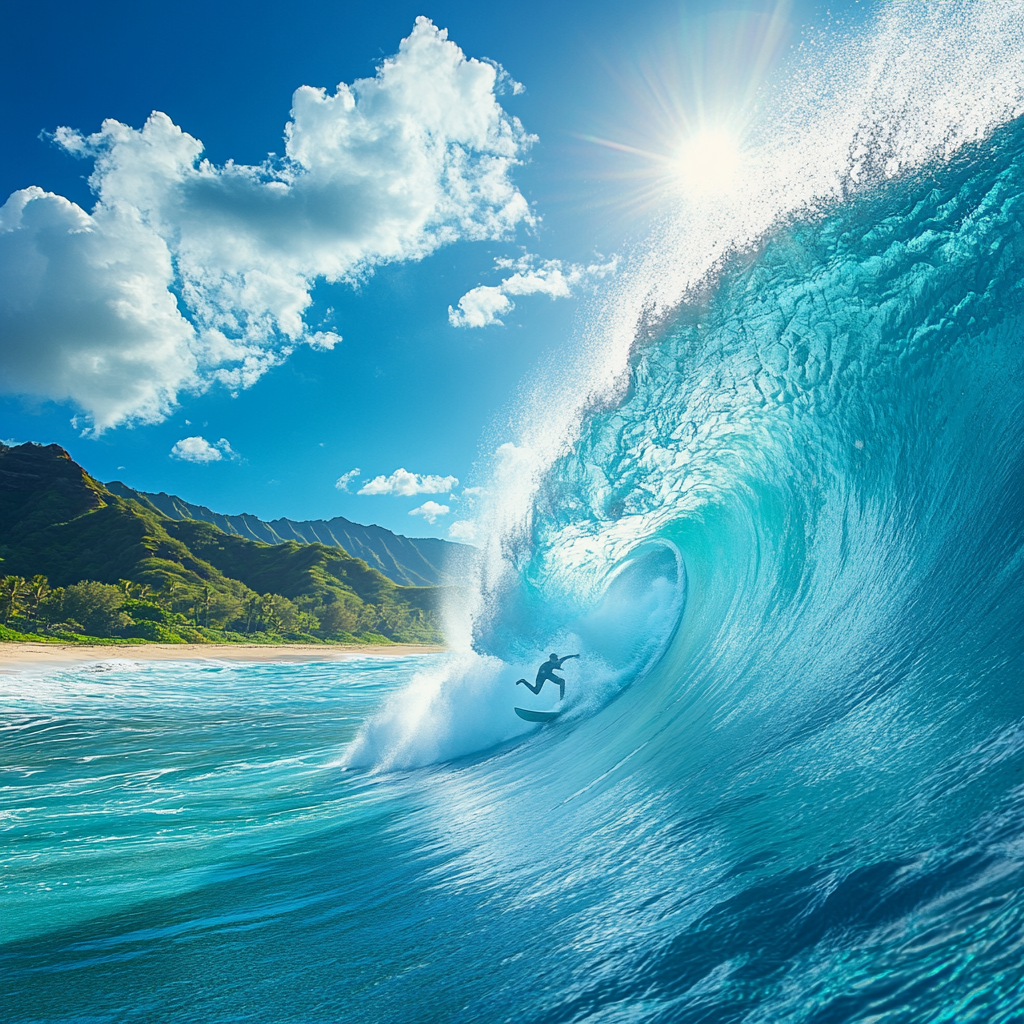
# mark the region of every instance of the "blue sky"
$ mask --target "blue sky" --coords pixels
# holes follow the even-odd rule
[[[405,4],[295,3],[56,4],[44,24],[24,6],[4,15],[2,198],[35,185],[44,190],[9,200],[0,237],[2,334],[0,351],[0,439],[59,442],[96,477],[178,494],[223,512],[304,519],[342,515],[415,536],[465,536],[456,524],[469,517],[480,446],[500,439],[522,383],[570,343],[592,301],[659,214],[651,160],[698,123],[753,97],[807,25],[828,21],[823,5],[639,3]],[[334,87],[367,79],[347,101]],[[287,161],[283,132],[293,122]]]

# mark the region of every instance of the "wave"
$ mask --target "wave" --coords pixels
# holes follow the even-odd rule
[[[488,974],[488,992],[462,1019],[492,1019],[509,1005],[525,1020],[930,1021],[952,1012],[963,1019],[1009,1022],[1020,1015],[1024,717],[1020,697],[1024,609],[1024,123],[1017,118],[940,162],[867,185],[829,211],[776,226],[756,249],[731,253],[706,292],[678,306],[632,354],[623,396],[582,416],[575,436],[538,476],[528,515],[502,534],[472,618],[474,649],[434,676],[431,690],[410,686],[355,744],[366,764],[395,770],[448,761],[444,768],[398,774],[427,804],[414,825],[450,852],[444,892],[471,892],[500,913],[512,949],[560,949],[559,967],[527,984],[513,966]],[[569,638],[613,668],[571,718],[532,730],[509,714],[527,651],[548,650]],[[631,669],[629,641],[641,633],[655,644],[648,659]],[[592,685],[590,662],[581,660],[576,692]],[[480,663],[490,666],[486,688],[473,681]]]
[[[652,709],[689,691],[737,716],[752,700],[794,730],[825,712],[838,715],[865,699],[865,678],[884,691],[928,650],[923,638],[958,636],[965,587],[1016,607],[1005,587],[1019,556],[1021,208],[1024,18],[1007,5],[892,5],[863,35],[791,72],[769,112],[771,129],[754,127],[740,191],[672,198],[675,205],[581,343],[567,372],[582,381],[576,406],[552,402],[542,386],[527,407],[517,441],[498,448],[490,489],[487,556],[471,600],[449,614],[457,655],[414,680],[364,731],[349,753],[351,764],[394,768],[441,761],[501,746],[531,731],[512,714],[518,676],[529,675],[546,650],[580,651],[567,719],[594,714],[633,682],[646,679]],[[994,523],[1008,530],[992,548]]]

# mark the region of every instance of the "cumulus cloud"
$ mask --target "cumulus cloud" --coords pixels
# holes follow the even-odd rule
[[[360,495],[385,495],[408,496],[419,494],[445,493],[458,486],[458,478],[451,476],[423,475],[412,473],[400,467],[389,476],[380,475],[372,479],[357,492]],[[428,501],[427,505],[434,504]]]
[[[616,270],[616,261],[588,266],[564,264],[559,260],[539,261],[537,257],[527,254],[517,260],[502,259],[496,260],[497,268],[514,271],[495,286],[478,286],[461,297],[456,308],[448,307],[448,318],[452,326],[474,328],[504,323],[500,317],[514,309],[514,303],[510,297],[544,293],[553,299],[570,297],[575,287],[585,280],[608,276]]]
[[[446,515],[451,511],[448,505],[440,504],[432,500],[428,501],[414,509],[410,510],[409,515],[421,516],[433,526],[436,522],[437,518],[441,516]]]
[[[500,317],[505,315],[514,308],[514,303],[504,294],[499,286],[478,286],[461,297],[458,309],[448,306],[448,318],[453,327],[482,327],[494,324],[504,324]]]
[[[192,436],[180,440],[173,446],[170,453],[171,457],[184,461],[203,464],[222,460],[226,458],[235,459],[239,457],[225,438],[221,438],[216,444],[212,444],[201,436]]]
[[[95,162],[89,182],[98,198],[92,212],[35,186],[13,193],[0,211],[0,373],[3,390],[71,402],[84,411],[96,433],[124,422],[155,422],[167,416],[182,389],[201,390],[216,380],[232,388],[247,387],[301,344],[329,350],[342,340],[334,331],[310,331],[304,319],[316,280],[356,283],[384,263],[419,259],[454,240],[506,238],[519,223],[532,221],[527,202],[511,181],[511,172],[533,140],[496,99],[512,81],[494,64],[469,58],[426,18],[419,18],[397,54],[383,61],[374,77],[338,85],[333,93],[305,85],[294,92],[283,157],[258,166],[213,164],[202,158],[203,144],[156,111],[139,131],[110,119],[92,136],[59,127],[53,139],[66,151]]]
[[[357,467],[339,476],[335,483],[336,488],[343,491],[347,491],[350,482],[361,475],[361,470]]]

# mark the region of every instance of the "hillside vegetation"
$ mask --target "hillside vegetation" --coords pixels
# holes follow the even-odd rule
[[[289,542],[304,544],[319,543],[344,550],[354,557],[362,559],[397,584],[408,586],[457,585],[471,575],[475,568],[478,554],[473,547],[436,538],[411,538],[396,534],[378,525],[365,526],[341,517],[324,520],[299,521],[283,518],[265,522],[250,514],[226,515],[163,492],[136,491],[117,480],[104,483],[107,490],[120,497],[134,500],[172,520],[192,520],[210,523],[225,533],[274,545]]]
[[[211,523],[165,517],[151,504],[117,496],[89,475],[59,445],[0,446],[0,622],[7,637],[64,638],[95,636],[128,641],[293,642],[365,641],[441,642],[438,608],[444,588],[400,586],[338,547],[300,543],[267,544],[224,533]]]

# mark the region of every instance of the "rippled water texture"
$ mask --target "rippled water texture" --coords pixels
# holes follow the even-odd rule
[[[910,172],[862,185],[824,211],[787,218],[758,244],[729,256],[710,286],[681,306],[633,350],[627,391],[584,417],[576,440],[547,464],[520,526],[503,534],[503,572],[490,577],[472,614],[473,648],[419,659],[365,659],[316,665],[113,664],[3,677],[3,875],[0,973],[4,1018],[11,1021],[720,1022],[1008,1023],[1024,1016],[1024,343],[1024,124],[1018,119]],[[550,707],[556,694],[529,695],[513,684],[550,650],[582,653],[567,665],[566,711],[554,726],[533,727],[513,715],[513,703]]]

